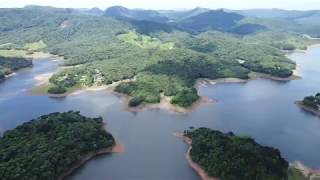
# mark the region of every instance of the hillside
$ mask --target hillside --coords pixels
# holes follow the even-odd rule
[[[162,10],[157,12],[159,12],[170,19],[173,20],[177,21],[189,18],[204,13],[208,11],[210,11],[210,9],[198,7],[195,8],[190,10],[183,10],[179,11],[171,10]]]
[[[20,9],[0,9],[0,45],[10,43],[10,49],[28,50],[31,46],[34,51],[44,51],[64,57],[63,66],[78,66],[62,70],[50,78],[49,91],[55,93],[62,93],[68,91],[74,87],[86,87],[96,85],[105,85],[122,80],[135,78],[134,82],[120,84],[115,90],[131,96],[136,105],[147,103],[158,103],[162,95],[169,96],[173,104],[185,107],[189,106],[199,98],[196,91],[193,87],[196,78],[219,78],[234,77],[246,79],[252,71],[260,72],[279,77],[289,77],[296,65],[279,50],[282,44],[304,45],[310,42],[295,34],[287,32],[283,35],[276,31],[266,29],[256,32],[256,28],[261,29],[265,24],[261,25],[254,21],[250,22],[245,17],[238,14],[221,11],[209,11],[180,21],[184,27],[179,28],[177,24],[174,25],[145,20],[120,20],[111,17],[86,15],[75,13],[69,9],[64,9],[45,7],[29,7]],[[243,36],[230,34],[229,31],[235,31]],[[197,31],[195,35],[186,28]],[[129,10],[120,8],[123,14]],[[300,48],[298,45],[293,48]],[[221,32],[212,32],[216,30]]]
[[[227,12],[223,10],[209,10],[211,11],[206,11],[197,15],[192,15],[191,17],[184,19],[180,22],[178,24],[181,28],[191,32],[196,32],[196,33],[208,31],[213,30],[224,32],[229,32],[242,35],[245,35],[254,33],[258,31],[265,30],[266,28],[265,26],[257,24],[240,24],[240,21],[244,19],[245,17],[239,14],[230,12]],[[190,12],[193,13],[195,12]]]
[[[238,14],[225,12],[223,10],[219,10],[215,11],[211,10],[197,15],[184,20],[180,24],[182,27],[188,29],[192,31],[204,31],[213,30],[226,31],[230,29],[236,25],[238,21],[239,21],[244,18],[244,17]]]
[[[164,23],[169,21],[169,19],[159,13],[159,12],[151,10],[130,9],[120,6],[112,6],[114,7],[110,7],[104,12],[104,16],[107,16],[116,18],[120,19],[137,20],[143,20],[156,22],[160,22]]]

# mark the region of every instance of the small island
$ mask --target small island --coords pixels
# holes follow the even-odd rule
[[[271,147],[261,146],[252,139],[248,137],[235,136],[232,132],[226,134],[206,128],[201,128],[195,129],[191,128],[190,130],[186,130],[183,135],[184,139],[191,145],[187,155],[191,160],[189,163],[191,167],[198,172],[202,179],[212,179],[235,180],[251,180],[260,179],[281,180],[288,179],[288,162],[283,158],[278,150]]]
[[[317,93],[317,94],[313,96],[309,96],[305,97],[302,101],[297,101],[296,103],[300,108],[304,110],[320,117],[320,108],[319,110],[320,102],[320,93]]]
[[[112,135],[104,130],[102,118],[90,118],[83,116],[78,112],[71,111],[63,113],[53,113],[48,115],[44,115],[32,120],[4,133],[3,137],[0,138],[0,179],[6,180],[27,179],[51,180],[62,179],[71,173],[77,168],[93,157],[97,155],[110,152],[115,144],[115,140]]]

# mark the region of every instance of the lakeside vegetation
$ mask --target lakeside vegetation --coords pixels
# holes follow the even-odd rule
[[[6,75],[8,75],[18,70],[24,68],[33,66],[32,59],[27,57],[29,55],[38,50],[37,47],[38,47],[38,43],[28,44],[25,45],[27,46],[23,49],[15,49],[15,48],[13,44],[9,43],[1,44],[0,42],[0,80],[4,79]],[[34,51],[29,51],[32,47]]]
[[[115,141],[112,135],[103,129],[103,125],[102,118],[89,118],[81,115],[77,112],[71,112],[55,113],[41,116],[4,133],[3,137],[0,138],[0,179],[5,180],[27,179],[44,180],[54,180],[61,176],[79,162],[82,158],[91,153],[95,153],[101,150],[115,146]]]
[[[320,93],[317,93],[317,94],[313,96],[309,96],[305,97],[302,101],[302,105],[309,107],[315,110],[319,110],[320,102]]]
[[[64,57],[63,65],[74,67],[61,70],[50,78],[50,83],[46,89],[51,93],[58,94],[65,93],[76,87],[86,87],[96,85],[107,85],[122,80],[137,77],[135,81],[122,83],[114,90],[131,96],[133,102],[129,102],[129,105],[137,106],[144,103],[158,103],[162,95],[171,97],[171,103],[184,107],[189,106],[199,98],[197,91],[193,88],[196,78],[208,78],[212,79],[232,77],[236,78],[247,79],[250,72],[256,71],[279,77],[287,77],[292,75],[295,63],[288,59],[281,50],[289,50],[302,47],[297,45],[298,39],[303,44],[309,44],[309,40],[304,39],[295,33],[280,33],[287,36],[275,36],[284,26],[272,26],[268,23],[259,23],[237,14],[220,11],[213,11],[172,23],[153,21],[150,15],[154,11],[144,11],[137,14],[147,14],[148,20],[142,20],[123,18],[118,19],[117,8],[113,8],[112,14],[108,13],[103,16],[92,16],[74,13],[71,9],[28,7],[20,9],[0,9],[0,40],[1,48],[8,50],[24,50],[28,52],[43,51]],[[206,22],[210,17],[218,18],[218,17],[228,16],[225,22],[210,23]],[[210,28],[205,30],[198,27],[199,23],[207,24]],[[232,32],[236,27],[240,34]],[[127,11],[136,14],[134,10]],[[157,16],[162,16],[157,12]]]
[[[241,179],[250,180],[260,179],[277,180],[281,180],[288,179],[288,163],[285,159],[281,157],[279,150],[270,147],[262,146],[257,143],[252,139],[248,137],[235,136],[232,132],[226,134],[206,128],[200,128],[196,129],[192,129],[184,131],[184,135],[192,139],[191,157],[193,161],[202,167],[209,176],[216,177],[226,180],[237,180]]]

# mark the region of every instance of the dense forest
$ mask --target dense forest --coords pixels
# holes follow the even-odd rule
[[[161,95],[170,96],[173,104],[185,107],[189,106],[199,98],[197,91],[193,88],[196,78],[222,78],[233,77],[247,79],[250,72],[256,71],[279,77],[289,77],[295,67],[295,63],[288,59],[281,50],[287,50],[302,49],[313,42],[309,39],[301,37],[297,30],[287,29],[287,24],[278,23],[270,20],[261,20],[257,18],[251,18],[232,12],[227,12],[222,10],[210,11],[197,10],[185,12],[186,18],[173,20],[165,13],[146,10],[132,10],[121,7],[114,7],[110,8],[100,15],[87,15],[94,12],[82,12],[71,9],[63,9],[47,7],[28,6],[20,9],[0,9],[0,46],[9,43],[9,50],[24,50],[30,52],[43,51],[64,57],[64,66],[73,66],[57,73],[50,78],[49,93],[59,94],[64,93],[75,87],[83,87],[108,84],[121,80],[135,78],[135,81],[121,84],[114,90],[130,95],[133,100],[128,104],[136,106],[142,103],[156,103],[160,101]],[[207,21],[214,18],[218,21]]]
[[[302,101],[302,104],[313,109],[318,110],[319,110],[320,102],[320,93],[318,93],[314,96],[309,96],[305,97]]]
[[[201,166],[207,172],[209,176],[216,177],[226,180],[254,180],[258,179],[279,180],[288,179],[288,162],[282,158],[280,152],[276,149],[269,147],[261,146],[252,139],[248,137],[235,136],[232,132],[226,134],[213,130],[205,128],[194,129],[186,130],[184,135],[192,139],[192,143],[191,156],[192,160]]]
[[[76,112],[71,111],[64,113],[53,113],[48,115],[44,115],[32,120],[4,133],[3,137],[0,138],[0,180],[7,180],[28,179],[39,180],[55,180],[78,162],[82,158],[90,153],[94,153],[99,150],[112,147],[115,143],[114,137],[103,129],[103,125],[102,118],[91,118],[85,117]]]

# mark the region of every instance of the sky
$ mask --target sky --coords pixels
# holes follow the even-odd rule
[[[222,8],[235,9],[241,9],[264,8],[273,8],[288,9],[301,10],[320,9],[320,0],[0,0],[0,8],[22,7],[26,5],[39,5],[59,7],[70,8],[87,8],[98,7],[104,9],[111,6],[118,5],[124,6],[130,8],[155,9],[190,9],[196,7],[202,7],[214,9]]]

